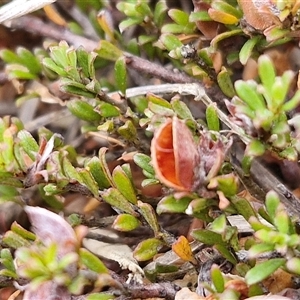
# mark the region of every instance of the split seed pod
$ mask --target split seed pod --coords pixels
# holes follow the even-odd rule
[[[176,117],[174,117],[160,127],[155,134],[151,144],[151,154],[153,166],[155,170],[157,178],[165,185],[178,191],[191,191],[194,187],[195,177],[194,173],[199,162],[199,153],[191,132],[185,123]]]
[[[279,26],[283,25],[279,19],[280,12],[277,8],[276,3],[272,0],[238,0],[239,5],[244,13],[244,17],[247,23],[257,30],[263,31],[275,25]]]

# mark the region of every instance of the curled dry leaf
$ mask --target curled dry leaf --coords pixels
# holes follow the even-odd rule
[[[58,252],[59,256],[63,256],[68,253],[75,251],[78,245],[77,238],[74,231],[68,222],[66,221],[60,216],[46,209],[39,207],[26,206],[24,209],[28,216],[32,225],[32,230],[43,243],[47,246],[53,243],[56,243],[58,247]]]
[[[172,120],[170,119],[157,130],[151,144],[151,153],[153,166],[156,172],[158,179],[167,186],[175,189],[179,191],[188,191],[192,190],[194,182],[194,172],[199,160],[199,155],[191,132],[185,124],[184,122],[175,117]]]
[[[220,138],[214,141],[209,132],[201,133],[199,144],[196,144],[190,130],[184,122],[175,116],[160,127],[155,134],[151,144],[151,155],[152,163],[158,179],[167,186],[178,191],[198,191],[204,197],[210,197],[206,190],[205,186],[210,179],[217,175],[225,158],[226,153],[233,142],[230,140],[225,142]]]

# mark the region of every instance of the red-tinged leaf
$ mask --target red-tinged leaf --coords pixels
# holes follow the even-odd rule
[[[122,56],[116,60],[114,68],[115,70],[115,78],[118,89],[125,95],[127,84],[127,75],[126,62],[125,57]]]
[[[79,250],[79,254],[81,262],[90,269],[95,272],[99,274],[104,273],[108,273],[108,271],[106,267],[100,259],[85,248],[80,248]]]
[[[47,246],[55,242],[58,246],[58,253],[62,256],[70,252],[75,251],[77,243],[77,239],[73,229],[62,217],[46,209],[40,207],[36,207],[26,206],[24,209],[26,213],[27,213],[33,228],[32,227],[33,231],[42,242]]]
[[[134,187],[130,179],[125,172],[121,167],[122,166],[117,166],[113,171],[112,175],[114,182],[114,184],[116,187],[123,195],[127,200],[133,204],[137,203],[136,193],[135,192]]]

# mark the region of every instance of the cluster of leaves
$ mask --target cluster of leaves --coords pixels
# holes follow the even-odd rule
[[[274,153],[277,153],[279,157],[288,159],[295,162],[298,158],[299,152],[298,127],[297,126],[298,114],[294,115],[293,118],[288,119],[288,112],[292,111],[300,104],[300,94],[298,90],[292,98],[286,101],[294,75],[293,71],[287,71],[281,76],[276,76],[275,70],[271,59],[265,55],[261,55],[258,60],[258,68],[260,84],[252,80],[246,81],[239,80],[235,82],[235,88],[238,96],[233,97],[231,102],[227,101],[227,106],[235,123],[244,129],[246,133],[253,137],[251,142],[248,145],[245,154],[248,158],[262,155],[268,150]]]
[[[54,213],[42,208],[36,207],[24,207],[34,228],[35,234],[28,231],[15,222],[3,238],[3,243],[16,251],[14,259],[8,248],[1,249],[0,260],[4,267],[1,271],[1,275],[10,277],[15,279],[22,278],[28,280],[29,284],[24,295],[24,299],[41,298],[45,298],[50,294],[61,299],[68,299],[68,294],[81,295],[85,286],[92,286],[100,288],[102,284],[106,284],[110,283],[114,280],[109,276],[108,271],[104,264],[94,255],[84,248],[80,248],[80,244],[82,239],[86,233],[86,228],[78,226],[75,232],[70,225],[61,217]],[[99,294],[99,299],[113,299],[112,295],[107,294],[100,298],[101,294]],[[86,299],[92,299],[92,294]]]

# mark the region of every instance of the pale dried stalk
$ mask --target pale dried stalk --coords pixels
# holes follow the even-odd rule
[[[55,2],[57,0],[14,0],[3,6],[0,9],[0,23],[2,23],[13,19],[27,14],[42,8],[45,6]]]

